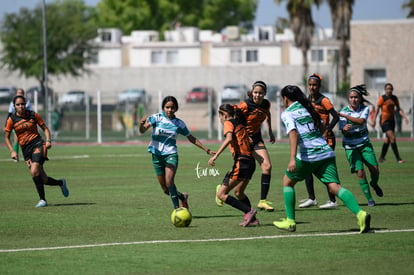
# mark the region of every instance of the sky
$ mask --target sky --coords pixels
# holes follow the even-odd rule
[[[352,20],[380,20],[401,19],[406,18],[409,10],[402,10],[401,7],[406,0],[355,0]],[[283,17],[288,18],[288,14],[285,7],[285,4],[279,5],[275,4],[273,0],[259,0],[259,4],[254,25],[258,26],[265,25],[274,25],[278,17]],[[5,13],[17,13],[21,7],[33,8],[38,4],[42,3],[42,0],[0,0],[0,20],[2,19]],[[315,24],[323,28],[331,28],[331,20],[328,4],[324,4],[318,9],[314,8],[313,12]],[[88,5],[95,5],[101,0],[83,0]],[[47,2],[52,2],[52,0],[44,0]]]

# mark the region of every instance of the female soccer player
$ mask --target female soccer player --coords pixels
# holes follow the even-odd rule
[[[249,226],[255,226],[260,223],[256,218],[256,210],[252,207],[249,199],[244,192],[255,170],[255,162],[249,137],[246,128],[246,120],[240,109],[229,104],[224,104],[219,107],[219,116],[220,120],[223,125],[223,131],[225,139],[216,153],[208,162],[208,164],[214,166],[216,160],[225,149],[229,146],[234,162],[232,170],[226,173],[222,183],[218,189],[216,195],[220,200],[245,213],[244,220],[240,225],[244,227]],[[236,198],[228,194],[233,188]]]
[[[262,171],[261,180],[261,196],[257,206],[259,208],[270,212],[275,210],[272,206],[272,202],[268,201],[267,198],[269,192],[271,179],[271,172],[272,166],[269,154],[262,137],[261,130],[262,123],[267,119],[268,130],[271,144],[275,142],[275,138],[273,134],[271,123],[270,103],[265,97],[267,90],[267,85],[262,81],[256,81],[252,86],[252,90],[248,92],[248,99],[240,103],[239,107],[244,114],[247,120],[247,124],[246,128],[249,135],[253,142],[253,155],[254,157],[261,167]]]
[[[192,135],[183,121],[174,115],[178,110],[178,103],[176,98],[172,96],[166,96],[162,102],[162,112],[154,114],[148,117],[143,117],[140,121],[140,126],[139,130],[141,134],[145,132],[151,127],[153,128],[152,133],[152,138],[147,151],[152,154],[152,161],[158,181],[164,193],[170,196],[174,209],[179,208],[179,201],[180,199],[183,207],[189,208],[188,201],[188,194],[179,192],[177,188],[174,180],[178,166],[178,154],[176,140],[178,133],[186,136],[189,141],[209,154],[213,156],[214,152],[208,149],[196,138]]]
[[[339,197],[343,202],[357,217],[360,229],[360,233],[365,233],[369,231],[370,227],[370,215],[359,207],[358,203],[352,193],[340,185],[336,166],[335,153],[322,136],[320,129],[321,123],[320,117],[299,87],[289,85],[284,87],[281,91],[282,102],[286,109],[282,114],[282,119],[289,137],[290,149],[290,158],[287,169],[283,178],[283,191],[287,218],[273,223],[279,229],[294,232],[296,229],[295,212],[295,192],[294,187],[297,182],[302,180],[312,173],[322,182],[329,187],[329,191]]]
[[[16,96],[13,101],[15,112],[11,113],[7,119],[5,127],[5,143],[11,154],[11,158],[17,160],[18,158],[18,153],[14,150],[10,139],[12,130],[14,130],[18,138],[19,144],[21,146],[23,155],[26,163],[30,170],[31,175],[36,187],[40,199],[36,206],[37,207],[44,207],[48,205],[45,195],[44,185],[60,186],[62,192],[65,197],[69,196],[69,191],[66,185],[66,180],[64,179],[57,180],[47,176],[43,166],[45,160],[48,160],[47,155],[47,149],[51,149],[51,135],[50,131],[38,113],[26,109],[26,99],[22,96]],[[46,138],[46,142],[45,143],[38,131],[38,126],[42,129]]]
[[[374,119],[371,126],[375,127],[376,123],[376,119],[379,112],[381,109],[380,123],[381,129],[386,135],[379,160],[380,163],[384,162],[390,144],[395,156],[398,163],[405,163],[405,161],[400,157],[396,141],[395,132],[395,124],[394,111],[398,112],[404,119],[407,125],[409,121],[400,107],[399,101],[397,96],[393,95],[393,86],[390,82],[384,85],[385,94],[379,97],[376,110],[374,115]]]
[[[356,173],[360,186],[364,194],[368,201],[368,206],[375,206],[375,202],[372,197],[364,168],[364,163],[368,168],[371,175],[371,180],[370,184],[374,189],[379,198],[383,196],[383,190],[378,186],[379,174],[378,165],[373,147],[370,141],[368,132],[367,123],[369,112],[369,107],[364,104],[366,101],[363,96],[368,94],[364,85],[358,85],[350,89],[348,93],[349,105],[343,108],[340,112],[340,130],[342,130],[343,136],[343,146],[349,163],[351,168],[351,173]]]
[[[308,79],[309,99],[317,113],[319,114],[322,120],[324,128],[322,135],[325,138],[332,149],[335,150],[336,141],[333,129],[339,120],[338,114],[330,100],[322,94],[320,92],[322,78],[320,75],[313,73]],[[317,205],[317,203],[314,191],[314,183],[313,176],[309,175],[305,180],[307,192],[308,192],[308,199],[304,200],[299,206],[301,208],[306,208],[312,206]],[[324,204],[319,207],[322,209],[329,209],[338,207],[335,196],[328,191],[329,200]],[[330,115],[332,116],[332,120],[330,122]]]

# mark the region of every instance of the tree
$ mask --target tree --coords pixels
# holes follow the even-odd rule
[[[46,6],[47,38],[47,47],[48,73],[51,75],[66,75],[79,76],[88,71],[85,64],[91,63],[97,49],[92,40],[97,36],[97,27],[95,23],[95,9],[85,6],[82,0],[65,0],[63,1],[56,1]],[[16,71],[28,78],[33,77],[37,79],[42,86],[45,79],[43,65],[42,16],[42,8],[39,4],[35,9],[32,10],[25,8],[20,9],[19,13],[6,14],[0,30],[0,38],[3,44],[3,52],[0,59],[1,66],[11,71]]]
[[[321,0],[287,0],[287,10],[289,14],[290,20],[290,27],[295,35],[294,39],[296,47],[300,48],[302,53],[303,65],[303,76],[306,76],[308,73],[308,66],[307,53],[311,45],[314,29],[314,24],[311,11],[313,5],[319,6]],[[274,0],[279,4],[284,0]]]
[[[407,9],[409,12],[407,16],[407,18],[414,17],[414,0],[407,0],[407,1],[403,3],[402,7],[403,9]]]
[[[352,8],[355,0],[327,0],[330,8],[332,24],[333,31],[333,35],[336,39],[341,41],[340,46],[338,64],[338,76],[340,85],[342,86],[346,84],[348,79],[347,70],[349,65],[348,60],[350,54],[348,42],[350,38],[350,21],[352,17]]]
[[[100,27],[112,28],[116,27],[121,29],[123,33],[128,34],[134,30],[156,30],[162,32],[169,29],[173,29],[178,24],[185,26],[195,26],[201,29],[210,29],[216,31],[220,31],[225,27],[229,25],[237,25],[247,29],[252,28],[252,23],[255,18],[255,14],[258,0],[126,0],[122,1],[114,0],[103,0],[98,4],[99,22]]]

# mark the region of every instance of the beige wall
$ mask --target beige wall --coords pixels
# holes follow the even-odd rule
[[[391,82],[394,86],[396,95],[408,95],[414,92],[414,20],[406,20],[372,21],[353,21],[351,24],[351,34],[350,49],[351,53],[350,64],[351,85],[364,83],[364,69],[386,69],[386,82]]]

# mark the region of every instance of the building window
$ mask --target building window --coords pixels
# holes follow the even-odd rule
[[[167,51],[166,56],[166,63],[169,64],[178,64],[178,52],[177,50],[173,50],[171,51]]]
[[[233,63],[242,63],[242,53],[241,49],[236,49],[238,50],[231,50],[230,55],[230,62]]]
[[[386,70],[384,69],[366,69],[364,73],[364,82],[366,85],[368,90],[382,90],[386,82]]]
[[[111,32],[110,32],[105,31],[101,32],[101,41],[104,42],[110,42],[112,41],[112,37]]]
[[[163,62],[163,52],[160,50],[156,51],[152,51],[151,54],[151,64],[162,64]]]
[[[324,60],[324,53],[322,49],[317,49],[315,50],[311,50],[311,62],[323,62]]]
[[[247,50],[246,53],[246,61],[247,63],[254,62],[258,62],[258,52],[255,48],[255,50]]]

